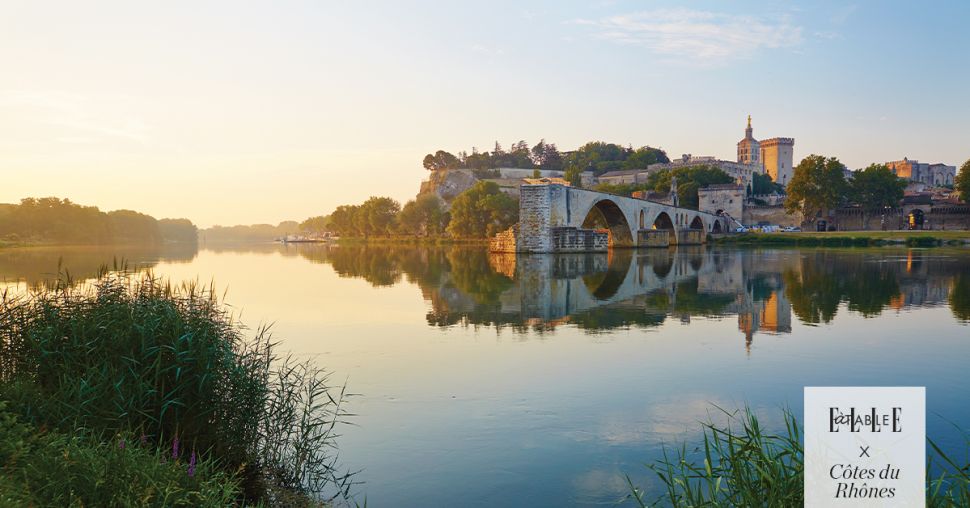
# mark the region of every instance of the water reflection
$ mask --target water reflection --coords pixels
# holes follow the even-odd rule
[[[889,309],[949,305],[956,319],[970,321],[970,253],[963,250],[918,249],[904,250],[874,249],[850,250],[807,249],[748,251],[700,247],[671,250],[620,250],[606,254],[523,255],[491,254],[481,248],[455,247],[288,245],[268,244],[204,246],[214,252],[250,253],[301,257],[312,263],[329,265],[341,277],[361,278],[376,287],[392,286],[403,281],[418,285],[430,306],[426,319],[431,326],[491,326],[547,332],[567,322],[590,333],[619,328],[653,328],[672,318],[688,324],[693,316],[737,316],[739,330],[749,344],[756,332],[791,333],[793,315],[804,324],[830,323],[843,308],[872,318]],[[102,266],[125,262],[132,268],[150,268],[161,262],[190,262],[199,254],[195,245],[174,244],[152,247],[94,247],[9,249],[0,251],[0,280],[36,283],[56,277],[59,266],[77,280],[93,276]]]
[[[625,327],[652,328],[672,318],[688,324],[693,316],[721,317],[736,316],[739,330],[749,345],[755,332],[791,333],[793,315],[805,324],[829,323],[844,309],[872,318],[887,310],[948,304],[959,320],[970,319],[970,259],[964,251],[924,250],[781,250],[747,251],[698,247],[666,250],[617,251],[609,254],[517,255],[490,254],[481,248],[428,248],[373,246],[250,246],[254,251],[302,257],[312,262],[329,264],[339,276],[361,278],[378,287],[394,285],[404,280],[419,286],[430,307],[426,317],[430,325],[442,327],[455,325],[508,327],[518,331],[548,332],[567,322],[590,333]]]
[[[106,245],[65,247],[61,246],[0,249],[0,282],[13,283],[24,283],[30,286],[68,276],[78,281],[94,277],[104,267],[110,269],[126,266],[130,269],[135,270],[152,268],[162,261],[174,263],[189,263],[197,256],[199,248],[195,243],[170,243],[170,244],[136,246],[127,245],[117,246]]]

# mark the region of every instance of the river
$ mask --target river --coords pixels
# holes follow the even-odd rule
[[[177,281],[194,280],[214,284],[249,328],[269,322],[283,349],[312,358],[331,371],[334,383],[348,383],[353,416],[339,439],[341,464],[359,472],[358,499],[372,506],[519,506],[612,505],[628,493],[625,476],[658,495],[656,476],[643,465],[658,458],[663,444],[692,443],[700,434],[700,421],[718,417],[716,406],[732,410],[749,405],[769,426],[780,425],[783,406],[800,413],[804,385],[910,385],[927,387],[927,435],[962,459],[967,447],[955,425],[970,426],[970,381],[966,371],[970,348],[970,249],[770,249],[686,248],[571,255],[493,256],[479,248],[294,245],[265,244],[249,246],[137,248],[116,247],[0,249],[0,280],[16,291],[59,275],[79,280],[124,263]]]

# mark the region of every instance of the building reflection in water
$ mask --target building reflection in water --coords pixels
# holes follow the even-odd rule
[[[566,324],[592,333],[625,328],[653,329],[672,319],[688,325],[693,318],[734,318],[748,348],[758,333],[785,334],[792,332],[794,320],[807,325],[824,324],[849,311],[869,318],[886,311],[903,312],[912,307],[948,306],[957,320],[970,321],[970,253],[965,249],[770,249],[744,250],[704,247],[640,250],[616,250],[607,254],[522,255],[490,254],[482,248],[456,247],[283,245],[267,244],[205,249],[295,257],[330,266],[341,277],[360,278],[377,287],[413,283],[430,304],[426,317],[429,326],[485,326],[533,333],[519,337],[541,337]],[[83,278],[118,258],[133,260],[135,266],[149,267],[158,262],[187,262],[198,254],[195,246],[126,252],[103,248],[61,250],[39,249],[10,250],[0,253],[0,278],[35,283],[55,272],[60,260]]]
[[[741,250],[704,247],[648,250],[617,250],[607,254],[514,255],[489,253],[477,248],[381,248],[359,246],[304,249],[289,252],[332,265],[339,275],[364,278],[376,285],[391,285],[403,279],[418,284],[431,306],[426,318],[431,326],[488,326],[538,332],[540,336],[566,324],[594,333],[619,328],[654,328],[673,318],[688,325],[694,317],[721,318],[735,316],[747,348],[758,333],[790,334],[794,320],[810,325],[830,322],[843,309],[870,318],[890,308],[900,312],[908,307],[949,305],[958,320],[970,318],[970,253],[963,251],[886,249],[833,250],[825,249],[781,249]]]

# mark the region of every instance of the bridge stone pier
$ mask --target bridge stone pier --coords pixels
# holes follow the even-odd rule
[[[671,245],[702,244],[708,233],[720,233],[728,231],[729,222],[725,217],[648,200],[616,195],[559,184],[527,184],[520,187],[520,221],[516,230],[505,234],[502,241],[493,242],[492,251],[511,251],[527,253],[584,252],[606,251],[610,248],[665,247]]]

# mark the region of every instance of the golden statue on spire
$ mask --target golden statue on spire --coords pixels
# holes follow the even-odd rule
[[[747,120],[747,127],[750,128],[751,128],[751,116],[749,113]]]

